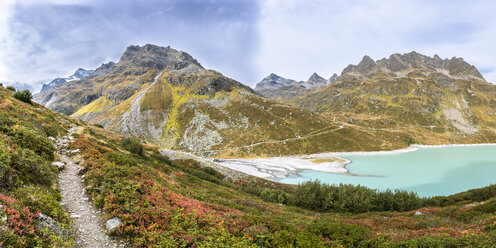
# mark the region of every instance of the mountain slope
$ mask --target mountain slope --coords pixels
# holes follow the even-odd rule
[[[341,75],[336,82],[325,87],[320,88],[301,97],[297,97],[292,99],[294,105],[335,118],[339,121],[344,121],[357,126],[369,128],[376,130],[386,130],[390,132],[407,134],[411,142],[434,144],[449,143],[469,143],[492,142],[496,141],[496,86],[485,81],[477,69],[460,58],[442,59],[436,55],[432,58],[414,52],[402,55],[398,54],[391,55],[388,59],[375,61],[366,55],[358,65],[351,65],[344,69]]]
[[[81,216],[79,202],[96,205],[106,220],[118,218],[122,223],[114,235],[129,242],[129,247],[433,247],[492,247],[496,245],[494,206],[496,202],[495,186],[472,190],[451,196],[422,199],[411,193],[400,191],[379,192],[364,187],[347,185],[335,186],[323,185],[318,182],[308,182],[301,185],[288,185],[253,177],[224,168],[209,167],[190,159],[172,160],[160,153],[160,146],[143,145],[139,142],[51,111],[36,104],[29,104],[13,99],[11,91],[0,86],[0,247],[74,247],[83,236],[73,226]],[[85,185],[85,198],[77,194],[60,192],[55,182],[56,177],[66,177],[67,172],[75,175],[66,179]],[[78,175],[71,164],[66,165],[65,172],[59,174],[56,164],[49,164],[60,155],[53,152],[68,153],[59,157],[78,162]],[[56,149],[53,143],[56,138],[61,138]],[[75,211],[67,213],[69,203]],[[69,201],[59,202],[69,194]],[[68,138],[68,130],[72,133]]]
[[[390,139],[386,142],[364,133],[328,120],[308,111],[282,104],[263,98],[248,87],[215,71],[205,69],[187,53],[169,48],[150,45],[142,46],[131,46],[126,50],[118,63],[104,64],[90,76],[81,80],[69,82],[40,94],[43,103],[51,109],[68,114],[91,123],[103,125],[106,129],[141,138],[151,143],[174,149],[181,149],[207,155],[239,156],[256,155],[273,155],[321,152],[335,150],[368,150],[391,149],[405,144],[401,139]]]

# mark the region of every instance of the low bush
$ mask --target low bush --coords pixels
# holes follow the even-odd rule
[[[308,227],[308,230],[313,233],[328,239],[331,241],[332,247],[339,247],[343,246],[348,247],[366,247],[370,245],[370,241],[371,233],[369,229],[362,227],[354,225],[343,223],[335,222],[334,220],[326,218],[318,218],[311,223]]]
[[[17,99],[26,103],[27,103],[31,104],[32,96],[31,92],[28,90],[21,90],[23,91],[19,91],[15,92],[13,96]]]
[[[45,187],[37,185],[31,185],[29,186],[20,188],[16,190],[14,194],[18,201],[23,205],[47,215],[60,222],[68,224],[69,223],[69,219],[63,208],[59,203],[61,199],[60,193],[56,190],[52,188]]]
[[[11,86],[8,86],[5,88],[13,92],[17,92],[16,91],[15,87]]]
[[[264,200],[270,202],[282,204],[286,204],[288,203],[288,199],[290,199],[290,196],[286,193],[280,190],[270,189],[266,188],[260,193],[260,197]]]
[[[33,150],[36,153],[45,159],[52,161],[54,158],[54,154],[55,148],[52,143],[47,137],[36,131],[32,129],[28,128],[20,128],[15,131],[15,135],[16,143],[20,146],[24,148]]]
[[[57,169],[48,161],[44,159],[40,156],[31,150],[27,149],[21,148],[13,158],[12,161],[12,168],[16,170],[19,174],[20,178],[24,184],[31,183],[44,185],[49,186],[55,181],[57,174]]]
[[[137,164],[137,162],[132,158],[121,153],[114,152],[110,152],[105,154],[105,158],[111,162],[115,163],[117,165],[136,166]]]
[[[121,146],[128,151],[132,153],[137,154],[141,156],[144,155],[144,151],[143,146],[140,142],[139,140],[132,138],[123,138],[121,141]]]

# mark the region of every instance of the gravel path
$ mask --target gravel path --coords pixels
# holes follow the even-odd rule
[[[72,220],[73,220],[72,227],[75,232],[76,240],[76,247],[100,248],[101,247],[126,247],[125,243],[118,241],[107,235],[103,225],[101,214],[89,199],[84,190],[84,180],[81,175],[78,174],[81,167],[75,164],[73,160],[68,155],[60,155],[61,161],[65,163],[65,168],[59,173],[59,187],[62,197],[61,203],[70,215]],[[58,144],[62,147],[69,141],[68,137],[63,137]]]

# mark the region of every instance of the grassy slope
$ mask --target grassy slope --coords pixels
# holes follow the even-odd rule
[[[392,79],[384,75],[377,75],[373,78],[366,80],[347,78],[317,90],[299,98],[295,98],[291,100],[294,105],[318,112],[327,117],[337,121],[347,123],[359,129],[368,130],[373,133],[380,132],[387,133],[391,136],[396,136],[408,143],[435,144],[466,143],[487,143],[496,141],[496,119],[493,108],[496,104],[496,86],[479,80],[455,80],[457,87],[443,88],[427,77],[416,80],[408,77],[397,79]],[[472,134],[465,133],[456,128],[443,114],[443,109],[457,108],[457,105],[461,106],[461,113],[467,121],[478,129],[476,133]],[[467,108],[463,107],[464,103],[469,104]]]
[[[208,71],[202,74],[185,76],[185,75],[164,73],[155,84],[145,93],[140,103],[140,115],[147,127],[126,129],[125,134],[129,132],[152,143],[176,149],[183,149],[182,143],[186,136],[203,136],[207,130],[217,132],[222,139],[222,143],[208,147],[199,149],[198,153],[213,154],[223,157],[258,156],[274,156],[332,151],[375,150],[388,150],[407,146],[403,139],[382,133],[374,133],[367,130],[358,130],[348,124],[345,129],[338,130],[341,124],[307,111],[265,99],[240,86],[235,85],[228,90],[212,91],[208,94],[200,93],[211,86],[213,80],[229,80],[216,72]],[[105,96],[80,109],[74,116],[79,118],[96,114],[89,119],[91,123],[105,124],[111,130],[123,130],[121,119],[130,108],[139,93],[148,87],[147,82],[129,98],[113,107],[107,109],[109,100],[104,100]],[[211,123],[225,124],[228,128],[219,128],[211,124],[205,124],[202,131],[194,124],[190,124],[198,113],[206,115]],[[147,130],[149,125],[161,131],[161,135],[152,135]],[[113,90],[110,85],[108,90]]]
[[[73,121],[59,114],[54,113],[37,104],[31,105],[12,98],[12,93],[0,86],[0,206],[0,220],[0,246],[13,247],[55,246],[59,247],[72,246],[72,241],[68,231],[70,219],[58,202],[61,198],[56,185],[56,178],[57,168],[50,163],[54,160],[54,149],[47,136],[55,137],[64,134]],[[58,229],[42,228],[38,225],[37,217],[39,213],[49,216],[59,223]]]
[[[192,161],[183,161],[171,162],[157,154],[158,147],[146,146],[146,156],[142,157],[125,152],[119,145],[119,136],[109,137],[108,132],[94,127],[85,127],[84,136],[78,138],[72,147],[81,149],[85,158],[86,178],[96,203],[108,213],[110,217],[117,216],[123,220],[125,224],[120,233],[130,239],[138,246],[154,245],[203,246],[238,246],[243,247],[256,246],[265,247],[284,246],[309,247],[334,246],[361,246],[374,244],[380,246],[397,246],[401,244],[436,244],[440,245],[457,244],[472,244],[477,245],[487,242],[488,236],[493,224],[494,212],[473,210],[476,204],[466,205],[471,201],[462,201],[448,207],[428,208],[420,209],[424,214],[416,217],[413,212],[378,212],[359,214],[333,213],[319,213],[295,207],[266,202],[238,186],[244,182],[231,183],[221,180],[222,176],[202,169]],[[288,192],[293,192],[294,188],[279,184],[271,184],[270,188],[276,188]],[[126,165],[121,161],[134,160]],[[260,179],[257,184],[262,186]]]
[[[342,213],[321,213],[290,206],[272,203],[262,200],[266,194],[261,191],[261,198],[247,187],[254,184],[268,192],[275,189],[290,193],[295,191],[294,187],[247,178],[244,182],[233,183],[222,180],[222,176],[210,170],[198,167],[193,161],[171,161],[159,155],[156,146],[145,146],[145,156],[130,154],[121,145],[121,136],[81,122],[82,128],[70,149],[81,149],[86,175],[87,188],[94,202],[106,212],[108,217],[117,216],[125,223],[118,233],[138,246],[229,247],[313,247],[334,246],[357,247],[369,245],[380,246],[421,245],[425,247],[438,246],[490,245],[495,216],[492,200],[478,207],[478,203],[467,205],[471,201],[461,201],[449,207],[420,209],[424,215],[416,216],[411,212],[378,212],[358,214]],[[43,108],[22,103],[11,98],[8,91],[0,88],[1,97],[2,130],[8,134],[2,138],[3,143],[16,150],[15,144],[9,143],[8,130],[31,126],[41,136],[63,134],[72,121]],[[40,210],[64,224],[68,221],[57,202],[58,197],[54,186],[45,186],[30,182],[28,188],[2,189],[1,194],[19,198],[19,208],[29,206],[32,211]],[[0,230],[0,241],[23,246],[23,240],[36,239],[25,232],[13,237],[12,223],[10,217]],[[42,238],[43,246],[57,245],[52,236]],[[14,122],[5,122],[6,117]],[[50,201],[40,199],[55,199]]]

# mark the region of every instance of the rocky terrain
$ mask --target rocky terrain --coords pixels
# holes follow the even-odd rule
[[[46,91],[52,88],[63,84],[67,82],[75,80],[82,79],[89,76],[90,75],[95,71],[93,70],[87,70],[80,68],[75,72],[75,73],[67,77],[63,78],[59,77],[54,79],[47,84],[43,84],[41,91],[42,92]]]
[[[496,87],[485,81],[477,69],[460,58],[442,59],[438,56],[430,57],[413,52],[406,54],[393,54],[389,58],[375,61],[366,55],[358,65],[350,65],[344,69],[339,77],[335,73],[328,81],[315,73],[306,81],[299,82],[272,74],[260,82],[254,90],[215,71],[203,68],[200,63],[187,53],[167,47],[147,45],[128,47],[118,63],[109,62],[98,68],[88,77],[59,85],[36,96],[37,100],[49,108],[123,134],[141,138],[147,142],[170,149],[183,150],[206,156],[266,156],[316,153],[330,151],[365,151],[403,148],[411,144],[487,143],[496,141]]]
[[[39,94],[36,99],[51,109],[126,135],[130,135],[167,148],[195,152],[202,155],[222,155],[227,156],[244,155],[272,155],[321,152],[333,149],[342,150],[365,149],[389,149],[403,143],[400,139],[384,142],[369,136],[364,136],[363,132],[349,127],[333,132],[340,124],[321,117],[309,111],[276,102],[262,97],[250,88],[215,71],[205,69],[190,54],[167,47],[147,45],[141,47],[132,45],[125,51],[118,63],[108,63],[103,65],[87,78],[69,82]],[[329,82],[315,74],[307,82],[301,83],[301,87],[314,88]],[[292,84],[291,81],[281,79],[279,84]],[[359,144],[365,140],[367,145]],[[359,139],[355,136],[365,137]]]
[[[256,85],[255,91],[265,97],[273,99],[280,100],[282,103],[284,99],[302,95],[307,92],[313,89],[319,88],[334,82],[338,79],[338,75],[334,73],[329,79],[325,79],[316,73],[312,74],[307,81],[297,81],[290,79],[285,78],[272,73]]]
[[[317,181],[294,185],[283,184],[254,177],[218,165],[219,159],[205,159],[189,153],[168,150],[151,144],[143,144],[137,139],[124,137],[110,131],[52,111],[28,100],[18,100],[10,90],[0,87],[0,222],[0,247],[268,247],[496,247],[495,223],[496,187],[492,185],[445,197],[421,198],[411,191],[379,191],[361,186],[345,185],[326,185]],[[313,144],[328,144],[340,147],[359,143],[361,135],[386,140],[395,140],[388,131],[376,136],[382,130],[341,122],[338,127],[325,127],[302,136],[247,144],[243,148],[280,151],[285,147],[300,152],[298,144],[303,144],[311,150]],[[142,103],[153,88],[160,85],[169,72],[163,70],[143,86]],[[208,109],[196,108],[199,112],[196,124],[204,122],[207,114],[214,119]],[[284,105],[278,105],[267,100],[261,107],[289,109]],[[222,106],[223,102],[213,98],[200,99],[216,106]],[[116,69],[116,64],[109,64],[103,71]],[[215,123],[206,123],[222,127],[222,121],[215,119]],[[291,108],[290,116],[297,116],[296,108]],[[452,108],[465,108],[463,103]],[[454,119],[460,117],[448,111]],[[260,98],[255,94],[251,99]]]
[[[438,56],[430,57],[413,52],[406,54],[393,54],[389,58],[375,61],[366,55],[358,65],[350,65],[344,69],[337,81],[334,83],[307,93],[303,96],[291,100],[295,106],[301,107],[334,119],[365,128],[385,130],[401,135],[412,143],[438,144],[494,142],[496,138],[496,117],[494,112],[496,105],[496,86],[485,81],[477,69],[460,58],[442,59]]]

